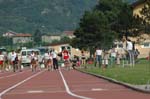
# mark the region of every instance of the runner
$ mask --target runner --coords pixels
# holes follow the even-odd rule
[[[34,58],[36,62],[35,71],[38,66],[40,71],[41,69],[39,61],[39,55],[38,51],[35,51],[35,55]]]
[[[23,68],[22,61],[22,55],[20,53],[19,55],[20,51],[19,49],[18,52],[18,68],[21,73]]]
[[[32,72],[35,71],[36,71],[37,63],[36,65],[37,62],[36,61],[35,52],[33,50],[30,56],[31,58],[31,64]]]
[[[4,70],[4,56],[0,50],[0,72]]]
[[[49,57],[46,63],[46,66],[48,71],[53,70],[53,56],[51,51],[48,53]]]
[[[44,55],[43,62],[44,60],[44,67],[47,68],[47,62],[49,59],[49,51],[47,49],[47,51]]]
[[[72,64],[72,68],[75,69],[75,67],[80,67],[81,63],[80,62],[79,56],[75,55],[74,56],[72,60],[71,59]]]
[[[14,72],[19,69],[19,61],[18,54],[16,54],[15,60],[13,62],[14,68]]]
[[[62,52],[62,56],[64,61],[64,64],[67,70],[71,69],[70,68],[70,58],[69,51],[66,49],[65,48]]]
[[[8,71],[10,70],[9,65],[9,63],[8,54],[5,54],[4,57],[4,68],[7,72]]]
[[[16,55],[17,55],[15,51],[13,49],[11,53],[10,52],[10,57],[12,68],[13,66],[13,71],[15,72],[17,68],[16,69],[15,61]]]

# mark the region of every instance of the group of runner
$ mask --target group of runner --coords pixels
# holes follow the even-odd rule
[[[28,57],[31,61],[30,66],[32,70],[32,71],[36,71],[38,67],[40,70],[41,68],[42,67],[48,70],[48,71],[53,70],[57,70],[59,68],[58,63],[58,57],[59,59],[58,54],[54,49],[51,50],[46,50],[48,51],[44,54],[42,63],[39,63],[38,55],[39,54],[35,52],[37,51],[32,51],[30,55]],[[2,54],[4,53],[0,52],[0,72],[9,71],[13,70],[14,72],[19,71],[21,72],[23,67],[22,62],[22,57],[20,53],[18,52],[20,51],[13,51],[15,50],[11,51],[11,52],[7,54]],[[64,49],[61,53],[61,57],[60,57],[64,62],[64,64],[66,68],[70,68],[71,67],[70,54],[68,50]]]
[[[59,69],[58,62],[59,59],[63,60],[64,64],[66,68],[66,69],[70,69],[72,67],[71,63],[71,59],[70,52],[66,49],[65,48],[62,52],[58,53],[61,54],[62,55],[57,55],[59,54],[53,49],[49,51],[48,49],[47,51],[44,55],[42,63],[39,65],[44,65],[44,68],[48,70],[48,71],[53,70],[51,71],[56,70],[58,70]],[[32,71],[35,71],[39,64],[35,54],[34,55],[34,51],[31,55],[31,63]]]
[[[14,72],[16,72],[16,70],[22,71],[21,68],[21,57],[18,53],[13,50],[11,50],[13,51],[7,54],[6,52],[5,54],[2,52],[0,52],[0,72],[9,71],[11,69],[13,69]]]

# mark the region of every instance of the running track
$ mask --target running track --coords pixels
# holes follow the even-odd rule
[[[67,70],[62,69],[54,71],[50,71],[42,70],[43,71],[30,72],[32,71],[27,69],[22,72],[18,72],[14,73],[13,72],[1,73],[0,76],[0,99],[150,99],[150,94],[146,94],[134,91],[123,86],[112,83],[106,80],[101,79],[93,76],[82,73],[75,70],[65,71]]]

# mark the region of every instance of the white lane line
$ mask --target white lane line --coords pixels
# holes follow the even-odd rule
[[[29,90],[31,91],[27,91],[27,93],[44,93],[44,91],[42,90]]]
[[[59,72],[63,81],[65,88],[67,93],[72,96],[75,97],[82,99],[93,99],[88,97],[78,95],[71,92],[68,85],[67,84],[67,83],[61,71],[61,69],[59,69]]]
[[[11,77],[16,75],[21,74],[25,72],[30,71],[28,70],[26,71],[25,71],[14,74],[6,76],[0,77],[0,79]]]
[[[107,89],[97,88],[93,88],[90,90],[95,91],[103,91]]]
[[[0,93],[0,99],[2,99],[2,95],[3,95],[9,91],[15,88],[29,80],[35,77],[44,72],[45,71],[40,71],[42,72],[39,72],[31,76],[20,82],[16,84],[11,87],[9,87],[9,88],[5,90]]]

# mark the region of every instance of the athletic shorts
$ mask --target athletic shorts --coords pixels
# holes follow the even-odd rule
[[[4,64],[3,63],[2,59],[0,62],[0,65]]]

